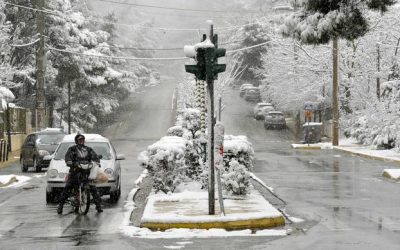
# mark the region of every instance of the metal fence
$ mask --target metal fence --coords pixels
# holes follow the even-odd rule
[[[0,140],[0,162],[3,162],[8,160],[8,156],[7,143],[5,140],[1,139]]]

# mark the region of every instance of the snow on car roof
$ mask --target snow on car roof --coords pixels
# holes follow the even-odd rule
[[[283,112],[279,111],[272,111],[268,112],[268,114],[283,114]]]
[[[83,134],[85,137],[85,141],[103,141],[107,142],[110,141],[106,138],[98,134]],[[75,136],[78,134],[70,134],[65,136],[64,137],[62,141],[62,142],[66,142],[70,141],[74,142],[75,140]]]
[[[262,103],[257,103],[257,106],[272,106],[272,104],[270,103],[260,102]]]

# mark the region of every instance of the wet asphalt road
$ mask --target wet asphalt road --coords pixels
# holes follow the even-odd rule
[[[129,111],[111,126],[105,130],[104,134],[111,139],[118,153],[125,154],[127,159],[122,162],[122,196],[117,204],[107,203],[107,197],[103,197],[104,213],[98,215],[92,208],[87,216],[76,216],[67,206],[62,216],[56,215],[56,204],[45,205],[45,180],[44,173],[27,173],[34,178],[26,185],[18,188],[0,189],[0,249],[164,249],[168,247],[179,246],[178,242],[190,242],[182,249],[359,249],[400,249],[400,209],[399,184],[381,178],[382,169],[397,166],[394,164],[370,160],[331,150],[313,151],[292,150],[289,145],[296,140],[289,132],[277,130],[266,131],[261,122],[251,118],[252,106],[239,98],[237,90],[227,90],[224,100],[226,106],[222,119],[225,124],[227,134],[243,134],[248,136],[254,147],[256,156],[254,173],[269,186],[273,187],[277,195],[287,202],[285,210],[289,215],[306,220],[304,222],[285,226],[293,229],[293,233],[285,237],[241,237],[198,239],[146,239],[125,237],[119,230],[124,214],[124,201],[142,170],[137,163],[137,154],[164,135],[167,128],[171,126],[173,114],[172,105],[173,92],[177,82],[173,77],[163,77],[160,85],[147,87],[134,95],[126,104]],[[17,163],[7,168],[0,169],[0,174],[20,174],[20,169]],[[177,72],[171,69],[161,73],[171,76],[172,71],[179,80],[183,72]]]

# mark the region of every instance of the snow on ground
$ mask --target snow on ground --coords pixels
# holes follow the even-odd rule
[[[397,180],[400,180],[400,169],[384,169],[383,173],[382,175],[389,178]]]
[[[202,229],[169,229],[165,231],[152,231],[146,228],[142,228],[131,226],[129,227],[125,227],[122,231],[126,236],[134,237],[154,239],[160,238],[167,239],[180,238],[178,239],[187,238],[201,238],[224,237],[229,237],[252,236],[284,236],[288,235],[288,230],[284,229],[280,230],[269,229],[257,231],[254,235],[250,229],[244,230],[228,231],[224,229],[208,229],[210,230]]]
[[[355,140],[350,138],[341,138],[339,142],[339,146],[334,148],[336,148],[347,151],[354,152],[352,153],[367,155],[372,157],[383,158],[394,161],[400,161],[400,154],[397,152],[393,150],[380,150],[372,149],[371,147],[362,145],[361,144],[357,144]]]
[[[0,185],[0,188],[2,188],[19,187],[26,184],[26,183],[32,178],[27,176],[9,175],[0,175],[0,181],[2,184],[6,184],[7,183],[14,177],[15,177],[17,181],[13,182],[6,186],[2,187],[2,185]]]

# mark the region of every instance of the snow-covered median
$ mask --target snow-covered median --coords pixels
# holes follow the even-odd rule
[[[13,175],[0,175],[0,188],[4,188],[17,187],[21,186],[27,183],[31,178],[32,177]]]
[[[263,228],[284,225],[284,221],[281,213],[260,195],[254,188],[251,193],[243,197],[237,197],[235,196],[224,199],[224,204],[226,215],[224,216],[219,215],[218,206],[216,206],[216,215],[208,215],[208,193],[205,191],[185,191],[180,193],[162,194],[164,193],[151,194],[148,198],[148,200],[141,222],[142,227],[168,229],[172,227],[204,229],[216,228],[229,229],[241,229],[254,227]]]

